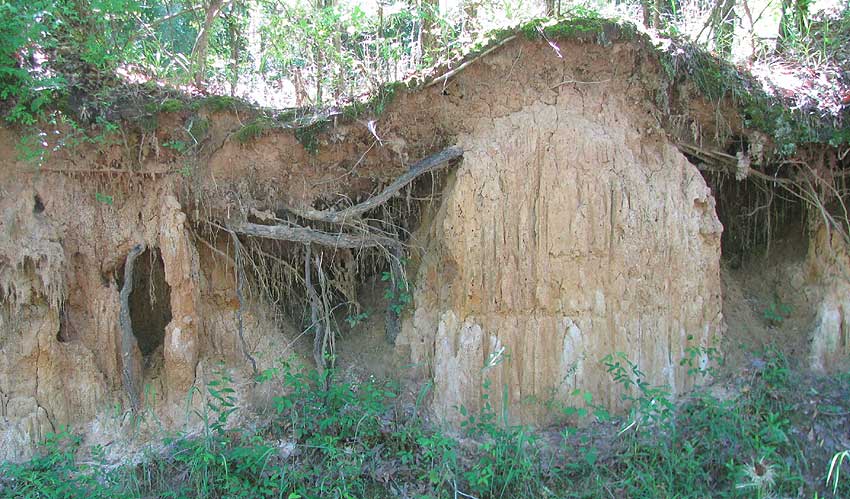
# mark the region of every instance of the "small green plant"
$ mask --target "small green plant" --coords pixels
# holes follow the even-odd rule
[[[239,142],[244,144],[252,141],[262,136],[268,130],[272,127],[271,121],[266,118],[261,117],[241,127],[234,135],[235,139]]]
[[[195,116],[191,121],[187,127],[186,130],[193,140],[199,142],[205,138],[210,128],[210,120]]]
[[[116,136],[120,132],[121,128],[117,123],[107,120],[101,116],[97,116],[96,120],[99,130],[97,134],[87,137],[87,142],[103,147],[120,143]]]
[[[406,280],[402,278],[397,279],[394,286],[392,272],[386,271],[382,273],[381,280],[389,284],[384,293],[384,298],[390,302],[389,308],[398,315],[412,302],[412,295],[408,284]]]
[[[189,162],[185,162],[181,168],[177,171],[184,177],[191,177],[193,170],[192,166]]]
[[[593,403],[593,393],[576,388],[571,393],[571,397],[580,399],[581,406],[560,406],[560,412],[569,418],[576,418],[581,421],[591,415],[598,421],[603,422],[609,421],[611,418],[609,411],[602,405]]]
[[[832,484],[833,494],[837,496],[840,482],[840,474],[842,466],[845,460],[850,461],[850,450],[845,450],[835,454],[831,460],[827,478],[827,484]]]
[[[183,153],[189,148],[185,141],[175,139],[171,139],[163,143],[163,147],[173,150],[178,153]]]
[[[362,322],[369,318],[369,313],[366,311],[364,311],[359,313],[349,315],[345,317],[345,320],[348,324],[351,329],[353,329]]]
[[[114,203],[114,196],[104,194],[100,192],[95,192],[95,200],[99,203],[110,206]]]
[[[539,457],[537,443],[539,437],[524,426],[511,426],[508,417],[509,400],[507,386],[503,386],[502,395],[502,412],[497,414],[490,401],[489,391],[491,384],[489,380],[484,381],[482,398],[483,406],[477,414],[470,413],[463,407],[458,408],[465,418],[460,425],[471,434],[478,436],[477,447],[477,459],[463,475],[473,494],[479,497],[535,497],[536,486],[534,470]]]
[[[236,402],[235,391],[232,387],[232,377],[224,371],[224,367],[220,365],[215,374],[216,378],[207,383],[207,390],[210,398],[206,406],[215,414],[215,419],[210,422],[206,413],[200,414],[213,432],[220,435],[224,433],[229,418],[237,409]]]
[[[250,497],[264,490],[269,491],[281,478],[279,471],[274,470],[264,473],[274,449],[258,435],[244,435],[228,428],[228,422],[237,409],[237,399],[232,378],[221,364],[213,372],[213,379],[207,383],[206,403],[194,412],[203,422],[203,432],[200,437],[191,438],[183,436],[165,441],[177,449],[172,458],[175,464],[185,467],[188,471],[188,479],[173,490],[171,497]]]
[[[566,467],[581,474],[586,467],[593,467],[599,458],[600,450],[595,441],[592,434],[580,431],[579,427],[567,425],[561,432],[565,447],[577,438],[579,445],[564,449],[578,454],[581,458],[578,463],[571,463]],[[593,396],[591,392],[575,388],[571,393],[571,397],[579,399],[579,405],[562,405],[560,412],[567,417],[569,421],[582,421],[592,414],[597,422],[603,423],[611,421],[611,415],[605,407],[593,403]]]
[[[329,120],[319,120],[313,123],[295,128],[294,133],[295,137],[302,145],[308,153],[313,154],[318,153],[320,144],[319,136],[324,129],[328,126]]]
[[[689,376],[712,377],[716,376],[718,367],[723,365],[724,360],[717,348],[712,346],[692,345],[685,348],[685,356],[680,361],[680,366],[687,366],[687,373]],[[688,342],[693,341],[693,335],[687,337]]]
[[[763,318],[770,324],[774,326],[779,326],[792,314],[792,308],[788,305],[783,303],[777,299],[770,303],[767,308],[764,309],[763,314]]]
[[[396,397],[390,386],[375,382],[353,384],[328,382],[334,378],[333,368],[321,371],[297,369],[291,361],[283,362],[279,372],[285,394],[274,399],[277,417],[272,426],[273,435],[290,439],[304,449],[302,458],[313,464],[303,468],[298,472],[289,473],[286,486],[280,491],[291,491],[310,498],[327,497],[331,490],[336,497],[366,497],[367,481],[362,469],[389,433],[384,421],[388,402]]]
[[[634,426],[639,427],[643,424],[651,424],[655,423],[665,425],[670,424],[674,406],[671,400],[669,388],[651,385],[647,382],[645,373],[621,351],[607,356],[602,360],[607,372],[611,375],[614,382],[622,386],[623,390],[622,398],[630,405],[630,414],[629,423],[622,431]]]
[[[16,146],[17,154],[19,160],[41,167],[50,154],[49,144],[45,140],[46,133],[42,132],[38,132],[23,136]]]
[[[203,107],[213,112],[217,112],[234,111],[243,106],[243,102],[238,99],[226,96],[208,96],[202,102],[202,107]]]
[[[178,99],[171,98],[167,98],[160,104],[159,109],[162,112],[169,113],[173,113],[181,111],[185,108],[183,102]]]
[[[92,458],[85,464],[81,464],[76,461],[76,455],[82,441],[80,437],[72,433],[66,427],[60,427],[57,432],[48,434],[33,458],[25,463],[0,463],[0,498],[5,499],[17,498],[48,499],[54,498],[73,499],[100,498],[128,498],[133,496],[118,480],[119,476],[104,473],[102,448],[96,447],[91,451]]]

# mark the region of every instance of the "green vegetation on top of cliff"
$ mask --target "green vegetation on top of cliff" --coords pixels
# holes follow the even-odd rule
[[[634,40],[656,53],[672,84],[693,81],[705,97],[714,102],[730,96],[750,126],[768,133],[791,154],[793,143],[815,142],[836,145],[847,141],[847,132],[832,95],[829,112],[811,105],[800,106],[760,91],[758,84],[727,63],[733,47],[748,46],[750,60],[780,56],[821,77],[833,77],[834,94],[844,91],[846,75],[821,71],[839,66],[850,51],[850,17],[844,4],[837,13],[816,13],[805,0],[785,0],[781,14],[767,9],[744,30],[736,29],[727,9],[749,9],[743,0],[708,7],[694,0],[686,0],[665,8],[636,0],[600,4],[597,11],[582,4],[546,2],[546,6],[510,5],[486,0],[456,10],[428,1],[415,7],[392,1],[374,8],[365,5],[328,2],[313,5],[297,0],[276,3],[265,0],[244,0],[210,4],[189,0],[174,5],[158,0],[141,4],[133,0],[73,0],[65,1],[0,2],[0,111],[8,121],[28,128],[57,119],[55,110],[84,127],[101,122],[141,119],[152,125],[158,113],[198,111],[198,98],[209,111],[235,111],[248,102],[257,102],[256,109],[293,109],[293,121],[302,121],[309,115],[344,114],[380,113],[401,87],[417,88],[415,76],[430,67],[450,67],[483,53],[512,36],[551,40],[573,39],[605,45],[618,41]],[[124,112],[129,96],[153,94],[143,114]],[[666,47],[658,50],[638,23],[667,38]],[[767,29],[779,29],[775,44],[760,34]]]
[[[747,128],[765,133],[776,142],[780,156],[793,156],[797,145],[814,143],[835,147],[850,144],[850,120],[846,119],[847,111],[819,108],[820,101],[814,100],[806,106],[798,106],[794,100],[775,95],[751,74],[728,61],[674,34],[664,39],[654,40],[631,22],[603,17],[591,11],[581,11],[581,15],[560,20],[534,19],[515,30],[501,30],[494,33],[493,42],[474,52],[482,53],[502,40],[521,33],[528,39],[554,42],[560,40],[577,40],[606,46],[614,42],[639,43],[642,49],[655,56],[662,70],[659,75],[667,80],[664,90],[693,83],[701,96],[716,106],[724,105],[726,99],[734,105],[734,110],[741,118]],[[844,28],[850,37],[850,16],[844,14]],[[658,96],[666,100],[670,96]]]

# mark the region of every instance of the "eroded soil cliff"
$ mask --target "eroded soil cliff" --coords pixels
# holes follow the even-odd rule
[[[587,390],[609,408],[618,409],[621,395],[600,359],[619,352],[639,366],[649,381],[681,394],[695,382],[680,361],[696,350],[700,367],[710,361],[704,349],[719,346],[725,331],[721,277],[721,226],[713,194],[682,142],[725,148],[730,137],[747,135],[735,113],[724,114],[682,86],[659,104],[661,66],[642,43],[607,31],[600,43],[516,39],[466,66],[463,71],[399,96],[380,115],[329,119],[322,128],[312,125],[272,126],[241,108],[205,103],[158,115],[155,124],[131,119],[115,143],[56,147],[40,166],[14,159],[21,136],[11,129],[0,132],[0,461],[26,459],[34,443],[61,425],[75,425],[94,442],[110,443],[135,433],[193,424],[207,382],[227,372],[234,377],[239,399],[260,414],[267,406],[266,388],[253,379],[292,354],[310,364],[317,321],[331,331],[328,350],[353,377],[379,373],[417,383],[434,382],[426,404],[437,419],[457,420],[457,407],[478,408],[486,386],[495,387],[495,402],[526,423],[547,423],[546,401],[571,402],[573,389]],[[812,232],[806,273],[799,284],[810,288],[816,326],[803,325],[807,353],[816,367],[827,368],[847,356],[846,281],[825,232]],[[336,224],[309,215],[310,208],[328,214],[370,199],[418,161],[452,145],[463,155],[420,177],[362,216]],[[259,237],[245,228],[250,225],[282,232],[306,228],[333,241],[305,246],[300,239]],[[132,275],[132,291],[122,303],[128,254],[139,248]],[[133,337],[129,352],[122,345],[122,306],[126,308]],[[400,336],[376,333],[399,322]],[[173,145],[192,140],[191,154]],[[388,238],[402,244],[371,244]],[[326,317],[310,317],[317,306]]]

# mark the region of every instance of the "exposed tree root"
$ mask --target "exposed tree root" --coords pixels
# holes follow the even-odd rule
[[[252,372],[255,379],[258,373],[256,362],[249,350],[244,337],[244,324],[242,311],[244,306],[243,287],[244,280],[243,273],[241,266],[241,255],[242,251],[241,244],[236,233],[230,232],[234,245],[234,268],[236,284],[236,291],[238,303],[237,314],[237,332],[243,354],[252,366]]]
[[[122,380],[133,411],[138,411],[140,403],[136,375],[140,370],[134,351],[137,344],[132,328],[129,303],[129,298],[133,289],[133,268],[135,260],[146,248],[144,244],[138,244],[130,250],[125,261],[123,285],[119,295],[120,299],[120,305],[119,322],[121,335]]]
[[[396,240],[388,237],[373,234],[363,235],[351,234],[340,231],[339,233],[330,233],[315,229],[297,226],[273,225],[264,225],[245,222],[237,224],[232,224],[227,227],[231,230],[241,234],[269,239],[302,243],[307,244],[316,244],[328,247],[341,248],[364,248],[382,246],[391,246],[399,243]]]
[[[749,161],[742,161],[739,157],[719,151],[704,148],[680,141],[677,145],[681,151],[698,159],[703,163],[698,166],[699,171],[731,176],[739,181],[746,179],[753,182],[765,193],[767,198],[764,203],[743,214],[748,219],[752,219],[757,213],[762,212],[766,214],[761,223],[753,222],[763,227],[766,232],[764,239],[769,250],[772,228],[770,207],[775,197],[779,197],[786,201],[797,202],[824,225],[827,231],[836,231],[845,242],[850,244],[850,211],[845,200],[847,191],[844,182],[847,171],[840,166],[841,156],[837,153],[830,157],[823,152],[818,156],[809,155],[808,159],[788,159],[779,161],[774,165],[776,173],[772,175],[750,167]],[[789,167],[782,176],[778,175],[782,167]],[[808,157],[804,153],[800,158]]]
[[[323,348],[325,337],[325,317],[319,318],[319,310],[321,303],[312,283],[312,272],[311,268],[312,248],[308,242],[305,246],[304,268],[305,276],[305,285],[310,306],[310,313],[311,327],[315,328],[314,334],[313,351],[314,362],[321,373],[325,371],[326,363]]]
[[[322,211],[310,209],[304,210],[289,208],[288,210],[301,217],[309,220],[339,224],[348,222],[359,217],[364,213],[377,207],[384,203],[403,188],[421,175],[447,165],[450,160],[460,157],[463,153],[463,149],[458,146],[452,146],[425,158],[411,165],[408,170],[380,193],[359,204],[340,211]]]
[[[353,234],[342,231],[331,233],[316,229],[292,225],[266,225],[251,223],[246,221],[228,225],[228,229],[238,233],[258,237],[338,248],[363,248],[380,246],[389,247],[399,246],[400,242],[394,238],[372,233],[366,234]],[[308,220],[343,225],[352,223],[368,211],[380,206],[422,174],[432,171],[444,166],[451,160],[462,156],[463,150],[458,146],[452,146],[421,160],[410,166],[409,170],[399,177],[380,193],[359,204],[340,211],[332,211],[288,209],[294,214]]]
[[[331,313],[332,308],[329,301],[327,282],[322,263],[322,254],[316,257],[316,266],[321,294],[319,303],[322,313],[321,319],[323,323],[321,339],[318,354],[321,355],[323,366],[333,368],[335,363],[335,338],[331,325]],[[324,380],[326,389],[328,388],[329,378],[325,375]]]
[[[394,293],[399,291],[398,279],[404,279],[400,261],[403,255],[402,242],[397,236],[380,232],[361,219],[362,215],[382,205],[420,176],[446,166],[450,161],[462,156],[464,150],[458,146],[451,146],[412,164],[409,169],[378,194],[361,203],[340,211],[288,208],[290,212],[306,221],[328,224],[338,227],[337,232],[292,224],[266,225],[242,221],[230,223],[225,229],[231,232],[237,245],[237,259],[239,254],[238,241],[235,234],[305,244],[304,267],[304,280],[306,295],[310,308],[310,319],[314,333],[313,357],[317,367],[323,372],[328,366],[328,358],[333,358],[333,332],[331,326],[331,307],[329,299],[328,279],[325,274],[321,255],[313,258],[312,245],[340,249],[383,248],[389,261]],[[399,333],[401,323],[398,303],[389,303],[386,317],[386,339],[393,344]],[[314,263],[320,291],[316,287],[312,279]],[[345,231],[347,227],[356,227],[361,233]]]

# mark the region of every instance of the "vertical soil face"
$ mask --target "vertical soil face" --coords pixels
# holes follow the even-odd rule
[[[680,363],[689,348],[716,344],[723,332],[719,271],[721,226],[715,214],[713,197],[698,171],[670,143],[634,131],[643,127],[641,115],[611,95],[562,91],[555,106],[537,102],[510,115],[497,118],[464,139],[465,157],[426,237],[428,241],[417,279],[416,309],[401,341],[411,348],[412,361],[430,364],[434,381],[434,410],[450,420],[460,416],[455,407],[477,408],[481,402],[486,381],[497,390],[489,398],[497,407],[507,401],[512,416],[524,422],[541,423],[551,416],[542,406],[552,399],[572,405],[571,394],[575,389],[592,391],[594,400],[617,409],[621,394],[600,360],[621,351],[645,373],[649,382],[680,392],[694,384]],[[592,113],[575,105],[582,100]]]

